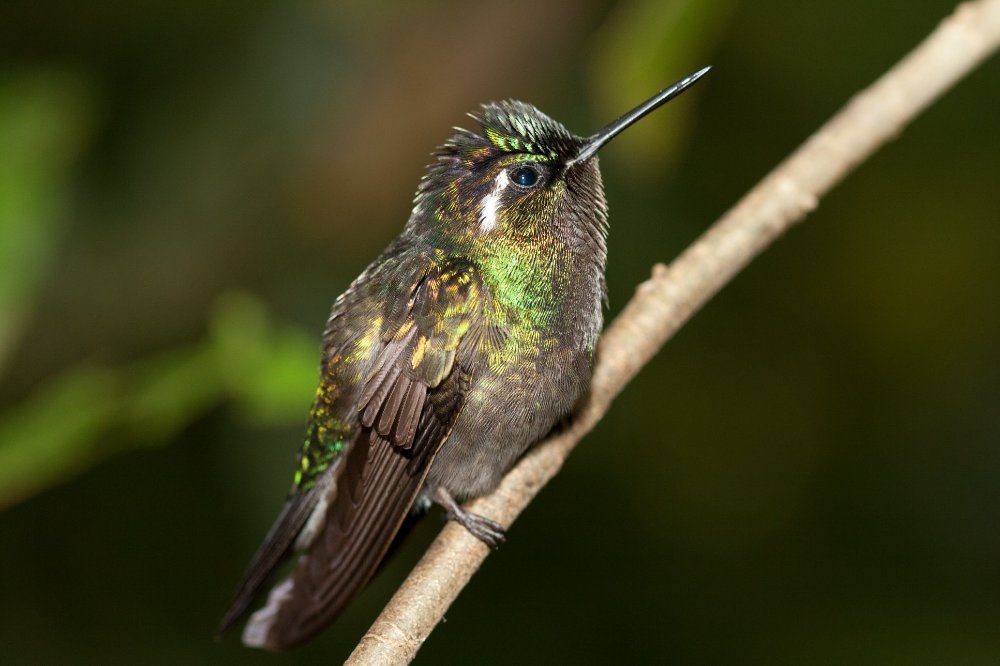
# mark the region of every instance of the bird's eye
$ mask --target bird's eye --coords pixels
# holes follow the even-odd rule
[[[539,174],[535,168],[528,166],[522,166],[514,170],[511,179],[515,184],[521,187],[528,188],[535,186],[539,181]]]

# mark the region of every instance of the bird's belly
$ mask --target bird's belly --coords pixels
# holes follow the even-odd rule
[[[482,372],[470,390],[465,406],[450,435],[433,461],[426,483],[427,488],[443,487],[459,500],[481,496],[494,489],[503,475],[529,447],[550,432],[557,423],[569,414],[589,386],[592,363],[592,354],[581,351],[558,359],[551,359],[541,367],[522,367],[519,372]]]

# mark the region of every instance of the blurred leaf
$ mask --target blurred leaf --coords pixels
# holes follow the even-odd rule
[[[126,418],[140,441],[156,443],[176,435],[191,422],[221,402],[224,396],[224,380],[220,375],[213,348],[200,344],[197,348],[170,350],[139,364],[133,379],[135,386],[129,396],[122,396]]]
[[[601,117],[610,121],[677,80],[705,65],[737,5],[736,0],[639,0],[617,6],[598,35],[591,70],[592,85],[597,95],[597,109]],[[659,113],[643,120],[616,139],[610,151],[628,155],[630,161],[652,166],[672,163],[682,137],[696,107],[690,103],[690,96],[699,94],[701,83],[683,96],[688,103],[672,106],[670,113]]]
[[[220,298],[214,315],[212,337],[222,373],[231,393],[238,402],[243,414],[256,422],[287,422],[290,418],[299,419],[303,418],[317,380],[319,351],[316,340],[300,331],[292,328],[277,329],[269,325],[263,304],[247,294],[231,294]]]
[[[243,417],[259,422],[299,422],[304,418],[316,380],[318,351],[314,340],[292,327],[275,327],[262,303],[248,294],[229,294],[220,298],[212,317],[212,327],[208,337],[194,345],[167,350],[127,366],[97,370],[88,367],[71,370],[22,403],[0,414],[0,507],[19,501],[83,470],[116,452],[124,438],[111,436],[116,428],[126,428],[131,435],[123,440],[135,445],[158,444],[169,440],[207,412],[229,400],[236,402]]]
[[[108,369],[82,368],[70,372],[43,389],[25,403],[0,415],[0,507],[19,501],[70,474],[81,471],[108,452],[100,446],[101,435],[118,414],[119,406],[115,399],[118,387],[114,373]]]
[[[40,68],[18,72],[5,71],[0,79],[0,175],[0,370],[17,337],[32,302],[32,298],[52,259],[60,221],[64,211],[66,183],[90,131],[92,116],[90,89],[83,78],[67,71]]]

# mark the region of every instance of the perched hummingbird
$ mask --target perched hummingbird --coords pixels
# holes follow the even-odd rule
[[[589,387],[595,347],[602,326],[605,285],[607,210],[596,152],[622,130],[689,87],[708,71],[707,67],[669,87],[589,138],[578,137],[531,105],[515,101],[486,104],[474,119],[481,126],[478,132],[456,129],[420,182],[406,228],[334,303],[323,337],[321,375],[289,497],[249,567],[219,631],[236,623],[279,564],[294,550],[301,553],[290,575],[272,589],[264,607],[251,616],[242,635],[245,645],[275,650],[291,648],[313,637],[335,619],[372,576],[414,505],[440,504],[451,518],[492,547],[505,539],[501,525],[463,509],[458,502],[489,493],[518,458],[571,411]]]

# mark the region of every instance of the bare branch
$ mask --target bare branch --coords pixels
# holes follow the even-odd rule
[[[558,469],[574,446],[605,414],[613,399],[674,333],[750,261],[815,207],[820,198],[883,144],[898,135],[906,124],[1000,46],[1000,0],[977,0],[962,5],[900,63],[860,94],[741,200],[669,267],[660,264],[601,338],[591,394],[569,429],[536,446],[505,478],[495,493],[475,501],[469,508],[508,527]],[[455,523],[449,522],[346,662],[352,666],[407,664],[488,554],[487,548]]]

